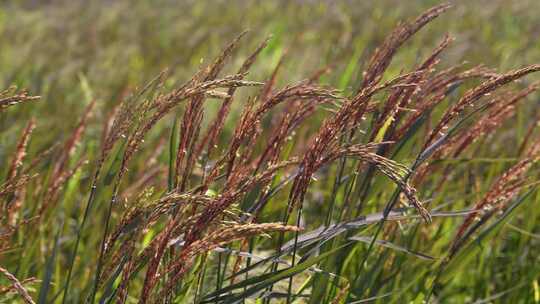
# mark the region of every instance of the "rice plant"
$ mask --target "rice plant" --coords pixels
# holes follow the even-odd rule
[[[205,62],[190,78],[178,79],[175,65],[154,75],[144,75],[147,81],[106,100],[82,73],[78,76],[83,103],[65,135],[51,137],[37,110],[29,120],[19,119],[18,109],[31,109],[44,101],[32,92],[11,87],[0,92],[0,114],[6,122],[12,114],[18,127],[2,129],[2,149],[11,153],[2,160],[0,196],[2,206],[0,236],[0,295],[4,302],[47,303],[444,303],[507,301],[533,303],[540,301],[538,282],[538,233],[538,213],[533,203],[538,202],[537,162],[540,158],[539,112],[523,117],[539,88],[540,63],[502,71],[471,63],[447,64],[443,55],[460,42],[444,32],[428,54],[418,53],[417,62],[390,69],[395,59],[411,40],[455,6],[442,3],[400,23],[358,65],[358,77],[348,77],[333,65],[323,66],[305,75],[303,80],[290,79],[285,66],[291,55],[283,51],[263,78],[250,73],[255,66],[270,64],[261,59],[268,48],[275,47],[275,37],[263,37],[251,31],[240,32],[213,61]],[[238,51],[247,38],[260,40],[245,56]],[[523,131],[512,125],[517,118],[527,127]],[[342,78],[346,86],[327,80]],[[501,146],[511,155],[503,158]]]

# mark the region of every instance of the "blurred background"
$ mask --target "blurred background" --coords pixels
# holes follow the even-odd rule
[[[33,115],[49,127],[62,128],[82,110],[90,94],[99,101],[99,107],[106,109],[117,103],[124,94],[168,68],[176,81],[187,80],[202,65],[208,63],[227,43],[244,30],[250,30],[227,72],[234,71],[254,47],[271,34],[272,40],[251,72],[251,79],[264,79],[269,75],[282,55],[287,52],[284,64],[287,82],[305,79],[316,70],[330,64],[334,70],[322,80],[345,91],[357,85],[364,63],[373,50],[400,20],[410,18],[441,1],[424,0],[410,1],[389,0],[373,1],[176,1],[167,0],[147,1],[108,0],[88,1],[34,1],[1,1],[0,10],[0,88],[14,84],[42,97],[40,104],[20,107],[9,116],[0,118],[1,129],[15,127],[12,121]],[[500,71],[540,61],[540,46],[537,39],[540,35],[540,0],[507,1],[503,0],[480,0],[476,1],[455,1],[455,7],[424,29],[398,53],[390,69],[390,73],[409,69],[447,33],[456,38],[452,48],[444,54],[444,64],[449,65],[465,61],[485,64]],[[66,121],[49,121],[45,118],[66,112]]]

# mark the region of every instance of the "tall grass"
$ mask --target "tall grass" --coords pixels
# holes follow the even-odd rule
[[[415,63],[393,67],[407,43],[453,7],[443,3],[397,25],[368,56],[354,56],[342,74],[330,65],[316,69],[303,80],[290,79],[286,64],[295,53],[279,52],[275,60],[261,61],[268,49],[276,47],[275,37],[265,38],[253,32],[242,32],[187,80],[177,81],[176,66],[163,70],[144,84],[111,99],[120,101],[107,113],[97,85],[91,85],[84,74],[77,76],[85,107],[65,137],[35,139],[37,131],[49,127],[41,124],[38,111],[30,120],[16,119],[21,128],[2,130],[2,137],[18,133],[9,157],[2,161],[0,267],[3,278],[0,294],[7,301],[23,301],[27,303],[218,303],[269,302],[300,303],[430,302],[511,301],[525,303],[539,299],[536,232],[538,215],[533,204],[539,197],[536,179],[540,148],[537,114],[522,117],[540,85],[530,74],[540,71],[539,63],[503,71],[469,63],[445,64],[445,55],[456,41],[444,33],[429,53],[419,55]],[[40,97],[12,88],[0,92],[0,116],[20,115],[17,110],[39,106]],[[250,36],[261,40],[246,56],[238,54],[241,45]],[[273,70],[259,79],[249,72],[256,66],[270,64]],[[525,128],[511,126],[517,120],[525,120]],[[329,83],[328,79],[340,79],[337,89]],[[237,71],[226,66],[239,59]],[[349,68],[360,74],[357,78],[346,74]],[[508,157],[498,154],[505,150],[512,154]]]

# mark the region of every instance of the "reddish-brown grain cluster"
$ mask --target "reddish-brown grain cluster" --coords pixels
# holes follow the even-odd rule
[[[26,102],[40,99],[40,96],[33,96],[29,95],[26,91],[17,92],[17,88],[13,86],[0,92],[0,112],[6,111],[9,107]]]

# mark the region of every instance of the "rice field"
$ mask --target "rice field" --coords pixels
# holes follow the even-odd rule
[[[539,1],[394,1],[126,1],[22,1],[0,3],[0,303],[501,303],[540,303],[540,213],[539,209],[540,109]]]

